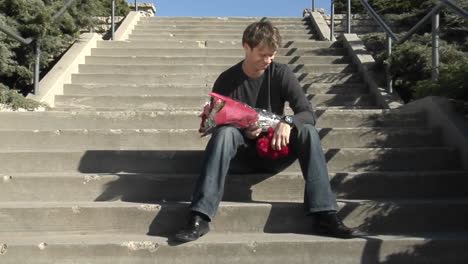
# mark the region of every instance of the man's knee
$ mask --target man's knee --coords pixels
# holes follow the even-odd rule
[[[239,129],[232,126],[221,126],[217,128],[213,134],[213,136],[220,137],[235,137],[239,135],[240,135],[240,133]]]
[[[317,130],[314,125],[308,124],[304,124],[302,128],[299,130],[299,134],[316,134],[318,133]]]
[[[304,124],[302,128],[298,130],[298,135],[300,139],[305,140],[310,140],[313,142],[320,141],[320,137],[317,130],[314,125],[308,124]]]
[[[212,136],[212,141],[213,139],[219,142],[235,142],[242,141],[242,135],[239,129],[232,126],[221,126],[216,129]]]

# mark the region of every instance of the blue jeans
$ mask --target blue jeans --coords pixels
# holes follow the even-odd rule
[[[305,181],[304,206],[307,213],[311,213],[323,211],[336,211],[338,207],[330,186],[327,166],[318,133],[314,126],[306,124],[298,131],[295,127],[291,132],[289,147],[290,151],[287,157],[272,160],[268,158],[261,158],[255,154],[255,142],[245,138],[240,130],[231,126],[221,126],[213,133],[206,147],[205,156],[200,174],[193,195],[190,209],[204,214],[213,220],[223,195],[226,176],[232,165],[239,168],[249,169],[253,171],[278,172],[286,168],[298,158]]]

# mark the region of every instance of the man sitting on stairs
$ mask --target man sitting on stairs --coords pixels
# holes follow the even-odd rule
[[[316,117],[295,75],[287,65],[272,61],[281,45],[281,37],[277,28],[269,22],[255,22],[244,30],[242,42],[245,53],[245,59],[222,73],[215,82],[213,92],[230,97],[256,108],[266,109],[278,115],[283,115],[286,100],[294,112],[292,116],[285,116],[277,126],[271,143],[274,150],[279,150],[289,144],[289,156],[272,160],[256,156],[255,139],[261,134],[261,128],[249,127],[245,129],[239,129],[232,126],[219,126],[212,135],[207,145],[201,172],[194,191],[187,224],[176,233],[174,239],[183,242],[194,241],[209,231],[209,222],[214,218],[223,195],[225,179],[231,165],[239,165],[265,172],[282,170],[293,163],[295,159],[299,160],[305,183],[304,207],[307,215],[311,215],[311,227],[314,222],[315,231],[323,235],[344,238],[350,238],[356,235],[356,231],[345,226],[336,212],[338,206],[329,183],[327,165],[315,125]]]

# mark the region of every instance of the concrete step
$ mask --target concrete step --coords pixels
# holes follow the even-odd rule
[[[140,27],[136,26],[132,31],[132,35],[134,34],[138,35],[143,34],[167,35],[172,34],[176,35],[181,34],[234,34],[242,37],[243,32],[244,28],[225,27],[221,28],[222,29],[212,26],[208,28],[206,27],[200,28],[198,29],[194,27],[190,29],[183,29],[176,27],[171,26],[165,27]],[[294,27],[288,28],[280,29],[281,36],[285,39],[287,39],[286,35],[292,34],[297,35],[313,34],[315,32],[309,27]]]
[[[0,151],[55,150],[151,150],[203,150],[209,137],[200,138],[200,134],[197,129],[90,129],[68,130],[58,129],[56,130],[0,130]],[[323,128],[319,130],[323,147],[332,148],[399,147],[418,147],[441,146],[438,131],[432,131],[426,128],[363,128],[341,129]]]
[[[240,19],[235,20],[229,19],[224,20],[218,19],[206,19],[180,19],[172,20],[164,19],[166,20],[152,19],[147,20],[143,19],[138,21],[138,25],[183,25],[187,24],[194,25],[234,25],[247,27],[245,26],[249,25],[254,22],[258,22],[262,19],[246,19],[238,20]],[[292,19],[282,19],[268,20],[274,25],[283,26],[296,25],[300,25],[309,24],[309,21],[302,19],[298,19],[294,18]]]
[[[190,129],[199,128],[201,109],[197,111],[116,111],[109,112],[107,111],[102,112],[90,111],[75,111],[65,112],[57,111],[35,112],[0,112],[0,129],[19,129],[42,130],[69,129]],[[425,126],[426,120],[426,115],[421,112],[406,112],[399,110],[329,110],[316,110],[317,118],[317,127],[328,128],[349,128],[372,127],[421,127]]]
[[[138,65],[187,65],[194,64],[217,65],[217,64],[224,65],[228,64],[233,65],[243,60],[245,56],[218,56],[214,57],[200,56],[193,56],[189,57],[185,56],[127,56],[95,56],[86,56],[86,64],[93,64],[95,65],[100,64],[104,65],[109,64],[117,65],[121,64]],[[275,61],[288,64],[342,64],[351,62],[350,57],[340,56],[276,56]]]
[[[120,110],[162,110],[175,109],[184,110],[196,110],[201,108],[208,100],[208,96],[199,96],[187,95],[173,96],[159,95],[153,96],[149,95],[129,96],[91,96],[69,95],[57,95],[55,98],[55,109],[59,110],[72,109]],[[348,95],[344,94],[319,94],[317,95],[307,95],[307,97],[312,104],[317,107],[342,106],[353,106],[370,107],[375,106],[374,96],[367,94]]]
[[[148,204],[114,201],[112,202],[55,202],[41,203],[33,202],[21,203],[17,202],[7,203],[0,203],[0,232],[17,232],[22,233],[33,232],[71,232],[83,234],[106,233],[121,234],[138,233],[136,234],[167,235],[172,234],[185,224],[188,203],[180,202],[153,203]],[[373,233],[405,233],[438,232],[464,232],[468,227],[468,221],[459,215],[468,215],[468,200],[384,200],[380,201],[364,200],[339,200],[339,214],[343,217],[344,223],[351,227],[357,227],[361,230]],[[313,233],[313,218],[304,214],[302,202],[251,202],[247,203],[227,202],[221,202],[216,218],[211,224],[212,233],[230,232],[235,233]]]
[[[375,22],[372,20],[367,20],[365,21],[361,21],[355,22],[357,21],[352,21],[351,26],[352,29],[357,30],[363,31],[367,31],[371,32],[376,30],[377,29],[381,29],[379,25]],[[335,21],[335,28],[343,30],[347,29],[347,21],[345,20],[342,21],[338,20],[339,21]],[[331,21],[327,21],[328,24],[331,25]]]
[[[56,201],[69,202],[111,201],[122,200],[128,202],[153,203],[164,201],[189,201],[193,192],[198,174],[158,174],[120,173],[90,174],[57,172],[53,173],[14,173],[3,175],[0,184],[0,201],[5,202],[52,202]],[[405,171],[391,172],[383,171],[381,172],[330,173],[331,186],[337,197],[344,199],[399,199],[430,199],[434,200],[457,199],[468,199],[468,193],[465,187],[468,181],[468,171]],[[253,174],[230,174],[227,178],[223,200],[240,202],[259,201],[303,201],[304,181],[301,172],[283,172],[278,174],[259,173]]]
[[[111,64],[101,65],[103,64],[81,64],[79,67],[79,73],[92,73],[97,74],[101,73],[106,74],[155,74],[153,73],[162,74],[193,74],[202,75],[219,74],[233,66],[232,64],[214,65],[207,65],[201,64],[197,65],[191,64],[193,65],[169,65],[165,64],[155,65],[145,65]],[[292,71],[296,73],[335,73],[354,72],[357,70],[352,65],[346,64],[288,64]]]
[[[366,14],[351,14],[351,18],[354,20],[372,20],[372,18],[369,14],[365,13]],[[335,19],[339,20],[340,19],[344,20],[347,19],[347,14],[343,14],[344,13],[340,14],[336,14],[334,15]],[[328,19],[332,16],[328,14],[323,14],[324,19]]]
[[[171,264],[191,263],[195,264],[218,263],[232,264],[236,263],[255,264],[260,263],[283,264],[302,264],[306,262],[312,264],[335,263],[347,264],[362,263],[378,263],[383,260],[396,261],[395,263],[414,263],[419,264],[428,263],[439,264],[468,262],[468,254],[466,250],[468,235],[462,232],[434,234],[377,235],[347,240],[330,238],[307,234],[274,233],[264,234],[253,233],[225,234],[210,233],[195,242],[180,244],[169,241],[167,237],[149,236],[142,234],[106,234],[98,233],[90,235],[68,234],[57,232],[52,234],[48,233],[39,233],[32,235],[7,235],[4,245],[6,254],[2,255],[2,263],[13,264],[30,261],[37,264],[64,263],[86,263],[103,264],[128,263],[153,264],[156,258],[160,264]],[[286,248],[288,253],[283,253]]]
[[[145,74],[117,74],[106,73],[108,74],[88,73],[72,74],[71,84],[116,84],[149,85],[165,85],[169,84],[176,85],[191,85],[212,86],[217,77],[219,76],[220,72],[213,74],[206,74],[204,75],[192,73],[188,74],[184,73],[178,74],[163,74],[159,73]],[[316,83],[331,83],[335,84],[354,83],[362,82],[362,76],[358,73],[296,73],[296,76],[302,85]]]
[[[158,21],[162,22],[164,21],[173,22],[186,21],[191,22],[198,21],[217,22],[215,21],[222,22],[236,22],[234,21],[243,22],[254,22],[264,20],[274,23],[274,22],[291,21],[295,22],[300,21],[307,21],[307,19],[302,17],[163,17],[157,16],[159,17],[142,17],[140,21],[143,22],[154,22]]]
[[[378,23],[372,18],[368,18],[370,19],[351,19],[351,26],[354,27],[370,28],[375,27],[379,27]],[[335,18],[335,26],[341,26],[346,27],[347,25],[347,20],[346,18],[338,19]],[[326,24],[331,24],[331,19],[328,19],[328,18],[324,20],[328,23]]]
[[[118,172],[141,173],[195,173],[199,172],[204,151],[142,150],[95,150],[75,151],[0,151],[0,157],[3,162],[0,166],[0,170],[4,174],[15,172],[65,172],[75,171],[86,173],[114,173]],[[456,170],[460,168],[460,162],[458,154],[454,148],[442,147],[425,147],[423,148],[350,148],[324,149],[330,171],[345,171],[349,172],[378,171]],[[296,161],[288,170],[299,171],[299,165]]]
[[[374,19],[370,16],[369,16],[365,18],[363,17],[358,18],[356,17],[352,17],[351,20],[352,25],[363,25],[361,26],[370,25],[376,25],[376,23]],[[334,19],[336,24],[345,24],[347,23],[347,19],[346,15],[341,16],[336,14]],[[327,15],[326,14],[324,18],[327,22],[331,21],[331,16]]]
[[[256,21],[246,22],[203,22],[195,21],[191,22],[187,21],[171,22],[148,22],[140,21],[135,27],[135,29],[150,28],[166,29],[170,28],[174,29],[195,30],[214,29],[212,28],[221,29],[236,29],[241,34],[247,27],[247,26]],[[293,21],[289,22],[279,22],[273,23],[273,26],[277,27],[281,34],[282,30],[296,29],[313,28],[310,22],[306,21]]]
[[[64,95],[119,95],[123,96],[132,95],[158,95],[162,94],[167,95],[182,95],[186,94],[199,95],[206,95],[212,90],[212,86],[188,85],[179,85],[175,86],[170,84],[166,85],[133,85],[129,84],[125,85],[109,84],[64,84]],[[302,87],[306,93],[313,94],[362,94],[368,92],[367,87],[363,84],[341,84],[319,83],[307,84],[303,84]]]
[[[154,24],[148,23],[138,23],[134,28],[134,30],[176,30],[199,31],[224,30],[230,30],[235,31],[239,33],[244,31],[249,23],[242,24],[220,23],[217,24],[207,23],[202,24],[204,25],[188,23],[180,24],[182,23],[177,24],[159,23]],[[276,26],[280,32],[280,33],[291,30],[303,30],[305,29],[315,31],[314,27],[309,23],[304,24],[274,24],[275,28]]]
[[[351,33],[358,34],[358,35],[372,33],[379,32],[383,32],[383,29],[379,28],[381,27],[369,28],[363,28],[355,26],[351,28]],[[345,27],[336,27],[335,29],[335,33],[347,33],[347,28]]]
[[[241,38],[237,40],[231,40],[227,41],[217,40],[166,40],[162,41],[154,40],[144,40],[122,41],[99,41],[97,44],[97,48],[126,48],[130,47],[137,48],[160,48],[171,49],[188,48],[193,49],[197,48],[204,49],[210,48],[217,49],[227,49],[238,48],[242,51],[242,43]],[[339,45],[333,42],[325,41],[303,40],[292,41],[284,40],[281,48],[307,48],[311,49],[318,48],[329,48],[335,45]]]
[[[188,19],[166,20],[151,19],[149,20],[141,19],[138,23],[138,25],[187,25],[187,24],[199,26],[209,25],[213,26],[222,25],[233,25],[245,27],[252,23],[260,21],[260,19],[253,19],[235,20],[227,19],[229,20],[211,19]],[[295,26],[306,25],[310,23],[305,20],[301,19],[282,19],[278,20],[269,20],[275,26]]]
[[[183,48],[175,49],[168,48],[164,49],[158,48],[153,48],[148,44],[144,43],[126,42],[121,42],[120,47],[101,47],[92,49],[91,54],[94,56],[102,55],[100,56],[173,56],[196,57],[223,57],[230,56],[245,57],[245,53],[243,49],[239,48],[214,49],[204,48]],[[302,49],[294,48],[280,48],[277,52],[277,56],[290,56],[293,58],[299,56],[342,56],[346,54],[346,50],[342,48],[300,48]],[[142,47],[133,47],[133,44]]]
[[[204,40],[209,40],[226,41],[237,40],[242,39],[242,31],[234,34],[224,33],[226,34],[217,34],[209,32],[205,32],[203,33],[187,33],[189,34],[173,33],[164,34],[158,33],[159,34],[152,33],[148,34],[138,33],[133,33],[129,36],[128,40],[132,41],[135,40],[152,40],[156,41],[161,40],[180,40],[184,41],[197,40],[195,41]],[[292,41],[313,40],[318,38],[318,35],[312,34],[287,34],[285,33],[281,35],[284,40]]]

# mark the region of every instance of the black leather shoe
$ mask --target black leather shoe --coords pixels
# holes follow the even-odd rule
[[[181,242],[188,242],[196,240],[202,236],[209,232],[209,223],[201,216],[197,214],[192,214],[189,219],[186,225],[174,235],[174,240]]]
[[[321,235],[334,237],[341,238],[352,238],[358,236],[359,232],[354,229],[348,227],[344,225],[344,224],[336,212],[328,212],[326,213],[320,213],[316,215],[316,232]]]

